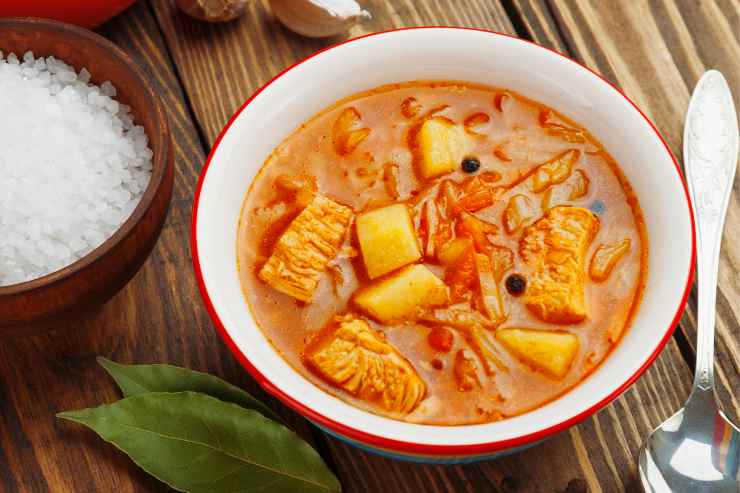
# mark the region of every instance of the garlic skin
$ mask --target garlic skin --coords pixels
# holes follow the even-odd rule
[[[282,24],[292,31],[307,37],[317,38],[334,36],[343,32],[361,20],[371,17],[370,13],[365,10],[354,0],[270,0],[272,11]]]
[[[197,19],[212,22],[225,22],[236,18],[243,14],[251,0],[176,0],[177,6],[185,13]]]

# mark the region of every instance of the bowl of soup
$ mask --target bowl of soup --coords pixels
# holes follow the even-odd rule
[[[379,33],[337,45],[288,69],[251,97],[224,128],[202,172],[195,201],[192,237],[195,267],[203,297],[216,326],[237,358],[265,389],[328,432],[361,447],[403,459],[433,462],[460,462],[494,457],[533,444],[586,418],[618,396],[645,371],[670,337],[686,303],[693,263],[694,235],[687,192],[675,159],[652,124],[623,94],[593,72],[557,53],[513,37],[485,31],[449,28],[420,28]]]

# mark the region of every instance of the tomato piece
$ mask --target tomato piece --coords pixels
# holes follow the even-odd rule
[[[498,228],[493,224],[485,222],[471,214],[465,213],[457,225],[457,230],[458,236],[465,237],[470,237],[473,241],[476,251],[483,253],[490,253],[493,247],[492,243],[487,237],[488,234],[498,234]]]
[[[475,250],[471,246],[464,252],[450,265],[445,274],[445,281],[450,288],[450,295],[453,301],[458,301],[464,298],[465,294],[471,290],[477,279],[475,259]]]
[[[436,327],[429,332],[427,339],[430,346],[437,351],[444,352],[448,352],[451,350],[454,340],[452,331],[443,327]]]
[[[472,212],[491,206],[494,201],[493,195],[490,189],[480,189],[473,193],[469,194],[463,196],[458,203],[461,208],[466,211]]]

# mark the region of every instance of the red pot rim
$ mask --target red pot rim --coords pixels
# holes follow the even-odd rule
[[[688,189],[675,156],[653,123],[624,93],[608,80],[583,64],[557,51],[517,37],[512,35],[478,28],[447,26],[420,26],[394,29],[372,33],[338,43],[318,51],[280,72],[248,98],[245,102],[231,117],[218,136],[201,171],[195,192],[191,228],[191,241],[193,264],[198,286],[207,310],[218,332],[238,361],[266,391],[305,417],[347,438],[370,446],[405,454],[436,456],[461,456],[480,455],[523,446],[539,441],[583,421],[615,399],[642,375],[658,356],[672,335],[681,318],[691,289],[696,252],[696,237],[694,220]],[[423,444],[393,439],[365,432],[329,418],[298,401],[272,384],[269,379],[255,368],[229,335],[214,307],[204,282],[200,264],[196,234],[199,200],[204,179],[213,157],[222,139],[235,120],[254,98],[284,74],[301,64],[324,52],[357,40],[391,32],[421,29],[434,29],[438,28],[475,31],[514,39],[552,52],[584,68],[608,84],[620,95],[644,118],[663,145],[673,162],[682,184],[690,216],[692,242],[690,267],[686,277],[684,292],[671,323],[653,352],[634,374],[607,396],[587,409],[559,423],[531,433],[510,439],[466,445],[447,445]]]

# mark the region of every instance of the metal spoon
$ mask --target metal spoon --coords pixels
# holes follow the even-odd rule
[[[693,93],[687,114],[684,132],[684,156],[687,179],[692,200],[697,236],[698,331],[696,366],[693,389],[684,407],[653,431],[641,449],[639,459],[639,473],[646,492],[740,492],[740,430],[719,410],[714,389],[714,342],[716,290],[720,247],[725,217],[737,165],[738,147],[738,124],[732,97],[726,81],[720,72],[711,69],[703,75]]]

